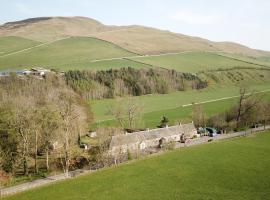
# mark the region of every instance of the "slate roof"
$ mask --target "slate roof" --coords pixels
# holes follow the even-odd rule
[[[113,136],[110,145],[110,149],[115,146],[127,145],[128,144],[138,143],[149,140],[158,139],[162,138],[163,137],[167,137],[184,133],[187,136],[191,136],[196,130],[193,123],[188,123],[190,124],[185,124],[163,128],[149,130],[124,134],[120,135]]]

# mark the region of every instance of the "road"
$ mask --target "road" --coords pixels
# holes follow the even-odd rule
[[[1,189],[0,193],[0,197],[17,193],[49,184],[66,179],[76,177],[82,174],[91,173],[95,172],[97,170],[78,170],[70,172],[68,178],[65,174],[61,174],[52,176],[42,179],[34,180],[35,181],[25,183],[10,187]],[[201,144],[208,143],[209,139],[213,139],[213,141],[215,141],[229,139],[237,137],[245,136],[256,132],[263,131],[265,127],[258,127],[260,128],[251,129],[244,131],[219,135],[216,137],[212,138],[208,137],[204,137],[196,139],[193,139],[188,142],[184,144],[180,143],[175,147],[177,148],[184,148],[192,146]],[[270,126],[266,126],[266,129],[270,129]]]

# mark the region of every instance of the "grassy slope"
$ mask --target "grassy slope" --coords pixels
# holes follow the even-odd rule
[[[189,52],[187,53],[183,53],[175,55],[154,56],[139,58],[132,58],[132,60],[134,60],[146,63],[155,66],[157,66],[165,68],[174,69],[183,72],[194,72],[217,69],[221,68],[244,67],[257,67],[259,66],[253,64],[242,61],[235,60],[227,57],[220,56],[214,53],[204,52]]]
[[[177,92],[164,95],[157,95],[159,94],[136,97],[134,97],[135,101],[139,102],[139,104],[143,106],[143,124],[140,124],[140,126],[149,127],[156,127],[160,121],[161,117],[165,114],[170,119],[171,125],[178,121],[191,120],[191,115],[192,107],[182,107],[182,105],[188,104],[194,102],[200,102],[232,96],[239,95],[239,88],[231,85],[220,87],[222,86],[215,86],[199,91],[192,90],[194,91]],[[105,100],[96,100],[90,102],[91,108],[94,114],[96,122],[92,127],[117,125],[116,121],[111,119],[114,117],[108,114],[108,107],[111,107],[117,103],[117,101],[113,99],[107,99]],[[204,104],[203,103],[204,110],[207,115],[210,115],[222,112],[229,108],[235,103],[236,99],[231,99]],[[257,84],[250,87],[251,90],[260,91],[269,89],[269,83],[264,83],[262,84]],[[264,94],[266,98],[270,100],[270,92]]]
[[[99,59],[104,59],[117,57],[130,56],[134,56],[135,54],[130,52],[110,43],[100,40],[92,38],[82,37],[75,37],[58,41],[54,43],[48,45],[33,49],[29,51],[20,53],[15,55],[5,57],[0,59],[0,69],[21,68],[25,68],[25,66],[44,66],[57,68],[57,66],[62,66],[61,69],[65,69],[66,64],[70,66],[72,65],[75,70],[76,68],[76,63],[80,63],[81,66],[83,62],[84,63],[88,63],[92,60]]]
[[[19,51],[23,49],[25,49],[40,44],[40,43],[35,41],[18,37],[12,36],[8,36],[10,37],[0,37],[0,56],[14,52]]]
[[[96,199],[109,200],[134,199],[149,200],[153,199],[158,200],[174,199],[189,200],[208,200],[212,199],[225,200],[257,200],[268,199],[270,195],[270,170],[270,160],[269,156],[270,152],[270,132],[258,134],[254,136],[218,142],[172,151],[159,156],[155,156],[132,163],[128,164],[124,164],[118,167],[103,170],[93,174],[87,175],[74,179],[47,186],[10,197],[9,200],[35,200],[56,199],[60,200],[77,199]]]
[[[81,62],[70,64],[60,65],[55,68],[67,70],[72,70],[76,69],[85,70],[89,69],[94,70],[107,70],[112,68],[114,69],[126,67],[141,68],[152,67],[150,65],[134,61],[126,59],[116,59],[112,60],[108,60],[93,62]]]

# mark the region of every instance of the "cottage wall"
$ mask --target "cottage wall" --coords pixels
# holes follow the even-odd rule
[[[127,135],[113,136],[116,138],[113,138],[111,143],[109,152],[111,155],[115,155],[123,153],[140,151],[149,148],[158,147],[162,138],[165,140],[165,143],[176,142],[180,141],[181,135],[184,133],[187,137],[191,137],[195,134],[197,133],[193,123],[192,124],[188,124],[171,127],[166,128],[162,129],[156,129],[151,131],[143,132],[131,133]]]

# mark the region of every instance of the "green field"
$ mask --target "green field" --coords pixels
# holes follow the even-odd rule
[[[10,37],[0,37],[0,57],[7,54],[31,47],[35,46],[41,43],[35,41],[18,37],[12,36],[8,36]]]
[[[111,43],[97,39],[85,37],[74,37],[59,41],[20,53],[0,58],[0,69],[8,69],[15,68],[13,69],[24,68],[28,67],[41,66],[51,68],[60,68],[65,71],[65,66],[73,66],[73,69],[75,69],[78,62],[80,67],[85,63],[98,59],[106,59],[118,57],[132,56],[137,55]]]
[[[0,71],[1,70],[19,69],[40,66],[62,70],[81,69],[85,69],[98,70],[131,66],[136,68],[149,67],[159,67],[177,70],[183,72],[195,72],[228,68],[241,67],[255,67],[270,66],[269,62],[266,62],[238,55],[206,52],[190,52],[168,55],[153,56],[137,57],[138,55],[122,48],[109,42],[89,37],[73,37],[53,42],[25,51],[2,57],[1,56],[10,53],[22,50],[40,44],[40,43],[30,40],[17,37],[0,37]]]
[[[165,109],[172,109],[183,105],[192,103],[197,102],[201,102],[216,99],[227,97],[234,96],[239,94],[239,88],[235,86],[217,86],[215,87],[211,87],[201,90],[192,90],[180,92],[176,92],[168,94],[157,94],[141,96],[137,97],[133,97],[138,103],[144,107],[143,112],[147,113],[160,110],[164,110],[164,104],[166,104]],[[90,101],[91,106],[93,111],[95,115],[96,120],[104,120],[112,118],[108,113],[108,107],[114,106],[117,102],[117,99],[105,99],[103,100],[98,100]],[[255,85],[249,90],[253,90],[260,91],[269,89],[269,83],[264,83],[266,84]]]
[[[67,200],[71,199],[112,200],[139,200],[168,200],[176,199],[183,200],[265,200],[269,199],[270,193],[270,156],[270,131],[252,136],[217,142],[192,147],[168,152],[162,155],[155,156],[108,169],[102,170],[93,174],[83,176],[72,180],[64,181],[12,196],[5,199],[12,200],[45,200],[50,199]]]
[[[236,60],[228,57],[218,55],[218,54],[206,52],[186,52],[188,53],[183,53],[170,55],[156,56],[133,58],[131,59],[138,61],[151,65],[170,69],[174,69],[178,71],[185,72],[196,72],[209,70],[213,70],[225,68],[242,67],[258,67],[258,65],[249,63],[245,61]]]
[[[87,62],[80,62],[71,64],[59,65],[56,67],[54,67],[58,69],[71,70],[77,69],[86,70],[88,69],[93,70],[107,70],[112,68],[115,69],[126,67],[139,68],[145,68],[152,67],[150,65],[134,61],[126,59],[112,59],[114,60],[110,60]]]

